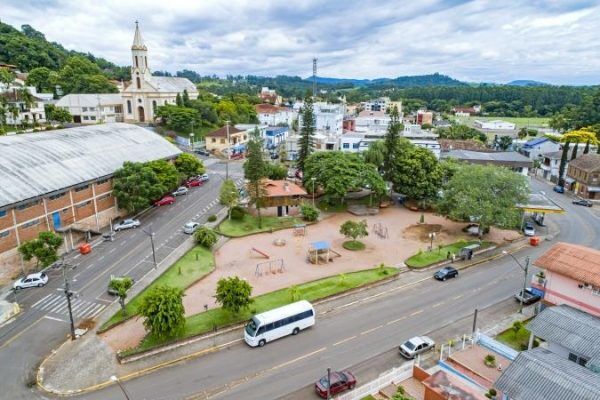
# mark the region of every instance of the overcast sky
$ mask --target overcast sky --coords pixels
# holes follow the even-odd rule
[[[354,78],[370,78],[425,74],[437,72],[468,81],[505,82],[516,79],[531,79],[559,84],[600,84],[600,1],[574,0],[539,1],[535,0],[481,0],[472,1],[450,0],[389,1],[379,0],[253,0],[140,1],[106,0],[2,0],[0,20],[17,27],[25,23],[44,33],[48,40],[58,42],[70,49],[90,52],[122,65],[130,65],[130,52],[135,20],[139,20],[143,36],[149,49],[150,69],[174,71],[186,68],[204,74],[253,74],[271,76],[282,74],[308,76],[312,74],[312,57],[319,59],[319,76]]]

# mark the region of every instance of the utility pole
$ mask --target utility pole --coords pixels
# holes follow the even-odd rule
[[[327,397],[326,395],[327,400],[331,399],[330,386],[331,388],[331,378],[330,380],[331,374],[331,369],[329,368],[327,368]]]
[[[313,58],[313,85],[312,92],[313,98],[315,98],[317,90],[317,58]]]
[[[66,273],[67,263],[65,262],[63,256],[63,264],[62,269],[63,273],[64,287],[65,285],[64,292],[66,297],[68,310],[69,314],[70,323],[71,341],[76,339],[74,323],[73,317],[71,300],[72,294],[69,289],[69,282],[67,278]]]
[[[142,230],[144,233],[150,237],[152,252],[153,257],[153,261],[154,269],[158,268],[157,267],[156,255],[155,251],[155,247],[153,238],[154,236],[154,232],[150,232],[145,230]]]
[[[523,309],[524,305],[523,300],[524,300],[524,296],[527,284],[528,272],[530,260],[529,256],[527,256],[525,260],[525,266],[523,267],[522,268],[524,272],[523,288],[522,290],[520,304],[520,308],[519,313],[523,314]]]
[[[476,329],[477,317],[478,313],[478,309],[476,308],[474,312],[473,324],[472,331],[472,337],[474,336]]]
[[[228,179],[229,175],[229,165],[231,150],[230,141],[230,137],[229,126],[230,122],[228,119],[226,122],[227,147],[228,145],[227,151],[226,170],[226,179]]]

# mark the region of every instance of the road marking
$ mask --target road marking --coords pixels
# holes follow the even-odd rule
[[[419,310],[410,314],[410,316],[414,316],[419,314],[423,312],[424,310],[422,309],[420,310]]]
[[[39,300],[30,307],[34,307],[45,300],[49,297],[52,296],[52,293],[47,295],[46,296]]]
[[[461,298],[465,295],[461,294],[452,298],[454,299],[452,300],[456,300]]]
[[[437,303],[432,306],[432,308],[436,308],[444,304],[445,302],[443,301],[438,303]]]
[[[307,358],[326,350],[326,346],[312,352],[283,363],[271,368],[272,369],[266,370],[268,371],[272,371],[285,367],[289,365]]]
[[[403,316],[403,317],[387,322],[386,325],[390,325],[396,323],[405,319],[406,319],[406,316]]]
[[[54,317],[48,316],[44,316],[43,318],[55,321],[67,323],[67,321]]]
[[[35,321],[20,332],[8,340],[2,345],[1,344],[0,349],[2,349],[7,346],[26,332],[30,329],[32,328],[44,318],[45,317],[41,317]]]
[[[383,327],[383,325],[380,325],[376,327],[362,332],[359,334],[363,335],[366,335],[375,331]]]
[[[339,341],[333,344],[333,346],[336,346],[351,340],[357,337],[356,335],[351,337],[350,337]]]
[[[94,265],[94,263],[90,264],[90,265],[86,267],[86,270],[92,268]]]
[[[104,255],[100,257],[99,258],[98,260],[100,261],[104,259],[106,257]]]
[[[473,289],[472,292],[477,292],[482,290],[482,288],[480,287]]]

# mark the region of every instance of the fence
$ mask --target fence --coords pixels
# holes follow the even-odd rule
[[[413,369],[414,361],[411,361],[387,372],[381,375],[376,379],[349,392],[334,398],[337,400],[359,400],[366,396],[377,393],[378,391],[394,382],[397,383],[409,378],[413,376]]]
[[[478,333],[477,337],[477,341],[480,345],[485,347],[513,361],[517,356],[519,352],[515,350],[504,344],[497,341],[492,338],[481,333]]]

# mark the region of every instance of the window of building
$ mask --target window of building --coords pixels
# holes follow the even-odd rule
[[[49,200],[55,200],[60,198],[64,196],[65,196],[66,192],[62,192],[62,193],[55,194],[48,197]]]
[[[131,114],[132,112],[132,105],[130,100],[127,100],[127,108],[128,114]]]
[[[96,120],[96,117],[95,116],[91,116],[90,119],[92,120]]]
[[[88,201],[76,205],[75,208],[81,208],[86,206],[90,204],[91,202],[91,200],[88,200]]]
[[[116,105],[114,108],[115,113],[120,113],[124,112],[122,110],[122,106],[120,105]]]
[[[39,201],[33,201],[35,202],[31,202],[23,204],[22,204],[16,207],[18,211],[19,210],[23,210],[36,205],[39,204]]]
[[[7,237],[10,235],[10,231],[7,230],[7,231],[0,232],[0,239]]]
[[[89,111],[88,110],[88,108],[86,107],[82,107],[82,111],[85,112]]]
[[[349,149],[350,147],[349,143],[343,143],[343,148],[345,149]]]
[[[89,107],[89,111],[95,111],[96,110],[95,107]]]
[[[579,356],[573,353],[569,353],[568,359],[571,361],[583,366],[585,366],[589,359],[581,356]]]
[[[112,198],[112,194],[110,193],[109,193],[98,197],[98,201],[110,198],[111,196]]]
[[[592,286],[592,294],[600,296],[600,287],[598,286]]]
[[[83,120],[89,120],[89,117],[87,116],[83,116]]]
[[[353,149],[358,149],[360,144],[361,143],[354,143],[353,145]]]
[[[97,185],[101,185],[106,183],[111,179],[107,178],[104,178],[106,179],[102,179],[97,181],[96,182]]]
[[[223,138],[219,140],[221,141],[220,142],[221,144],[225,144],[225,139]]]
[[[139,77],[136,77],[136,83],[137,89],[141,89],[141,81]]]
[[[75,192],[77,192],[85,190],[89,188],[89,185],[83,185],[85,186],[80,186],[76,188],[75,187]]]
[[[152,103],[153,111],[156,112],[157,108],[157,104],[156,100],[153,100]]]
[[[28,222],[22,225],[23,228],[26,228],[37,225],[40,223],[40,219],[36,219]]]
[[[0,218],[5,217],[7,215],[7,211],[5,210],[0,210]]]

